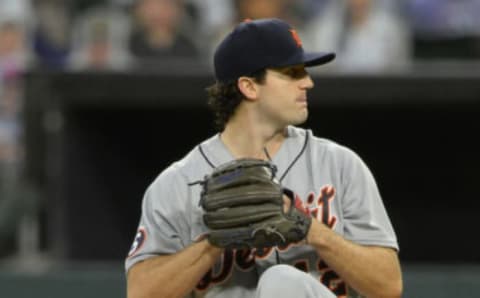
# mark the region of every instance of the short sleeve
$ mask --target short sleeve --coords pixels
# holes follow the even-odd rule
[[[375,245],[395,248],[397,251],[399,248],[395,233],[385,208],[376,183],[374,178],[370,170],[357,154],[345,148],[347,154],[345,156],[342,174],[343,194],[342,198],[343,202],[344,230],[345,238],[357,243],[365,245]]]
[[[127,272],[131,266],[138,262],[154,256],[172,254],[182,249],[187,245],[185,240],[189,234],[189,225],[187,221],[189,217],[185,215],[186,202],[188,193],[188,185],[180,174],[170,168],[163,173],[149,186],[144,195],[142,203],[142,210],[139,225],[130,250],[125,262],[125,268]]]

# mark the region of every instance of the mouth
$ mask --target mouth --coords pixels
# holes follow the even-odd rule
[[[305,92],[300,92],[297,97],[296,100],[298,102],[307,102],[307,93]]]
[[[307,103],[307,97],[301,96],[303,97],[298,97],[296,100],[297,103],[304,104],[306,105]]]

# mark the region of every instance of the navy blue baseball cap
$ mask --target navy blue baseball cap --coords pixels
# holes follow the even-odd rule
[[[242,76],[247,76],[266,68],[281,67],[303,64],[307,67],[325,64],[331,61],[335,58],[335,54],[331,52],[306,52],[303,50],[302,43],[296,31],[287,22],[273,18],[269,19],[247,20],[237,25],[223,40],[218,46],[214,55],[214,66],[215,76],[218,81],[224,82],[236,79]]]

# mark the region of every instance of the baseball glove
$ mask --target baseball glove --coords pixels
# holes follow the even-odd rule
[[[311,217],[305,212],[296,207],[294,196],[290,190],[283,188],[275,178],[276,167],[269,162],[262,160],[245,158],[234,160],[218,167],[202,181],[203,188],[200,203],[205,212],[203,219],[210,232],[208,236],[210,243],[218,247],[231,248],[263,248],[287,244],[303,240],[306,236],[311,224]],[[289,199],[291,204],[287,212],[284,212],[284,197]]]

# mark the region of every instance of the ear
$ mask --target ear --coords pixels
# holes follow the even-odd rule
[[[257,99],[257,92],[258,90],[257,85],[253,79],[248,77],[240,77],[237,82],[237,87],[239,88],[240,92],[242,92],[246,99],[251,101]]]

